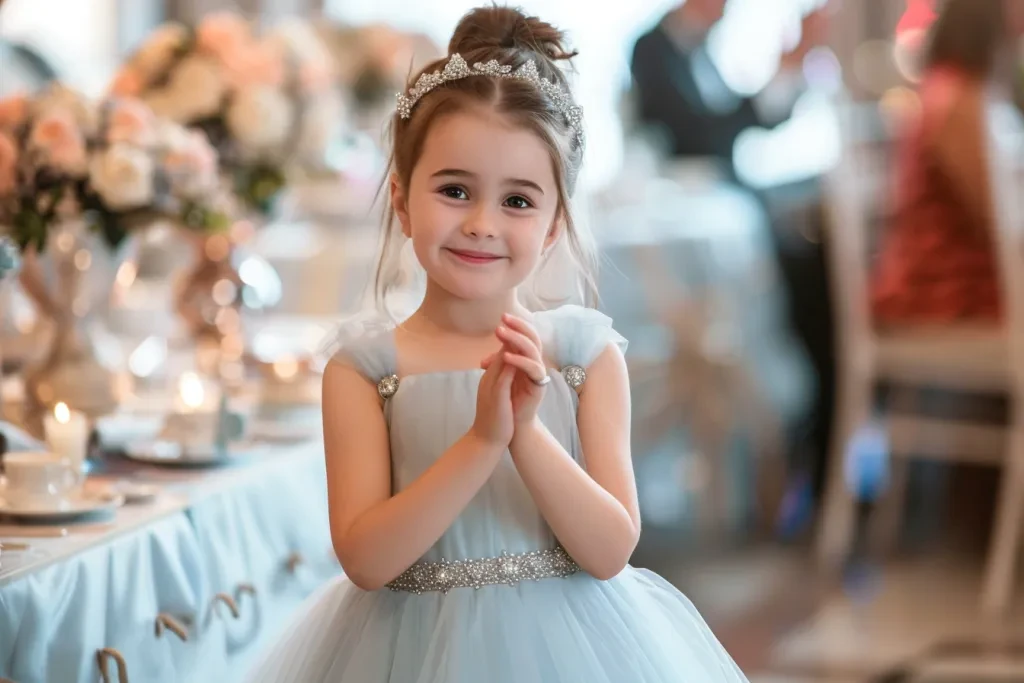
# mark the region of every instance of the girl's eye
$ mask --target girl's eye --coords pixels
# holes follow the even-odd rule
[[[445,196],[452,199],[463,200],[467,198],[467,193],[461,187],[455,186],[449,186],[441,189],[440,192]]]
[[[532,208],[532,205],[529,200],[524,197],[515,195],[517,196],[512,196],[505,200],[505,204],[511,208],[518,209],[525,209]]]

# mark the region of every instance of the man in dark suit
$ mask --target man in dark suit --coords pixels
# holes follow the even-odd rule
[[[706,51],[706,39],[709,31],[723,16],[726,0],[688,0],[685,3],[668,12],[656,26],[637,40],[633,51],[631,69],[634,81],[638,117],[641,123],[654,129],[667,143],[667,152],[674,156],[691,156],[725,158],[731,156],[733,131],[756,123],[751,106],[731,93],[708,58]]]
[[[726,83],[708,55],[707,38],[711,28],[723,17],[726,0],[688,0],[667,13],[656,26],[638,39],[634,47],[631,64],[638,121],[665,141],[667,154],[677,157],[700,157],[718,159],[728,176],[736,179],[732,161],[734,144],[741,133],[751,127],[772,128],[789,117],[788,107],[775,115],[766,115],[760,111],[754,99],[737,94]],[[811,46],[820,38],[817,31],[808,31],[811,14],[805,22],[800,44],[783,56],[780,74],[795,73]]]

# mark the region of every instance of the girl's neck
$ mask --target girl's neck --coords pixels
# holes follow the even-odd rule
[[[519,303],[514,289],[499,297],[488,299],[464,299],[454,296],[432,281],[428,280],[424,298],[420,306],[405,324],[406,328],[417,329],[422,332],[429,332],[476,337],[492,335],[501,322],[501,316],[508,311],[521,316],[528,314],[525,308]]]

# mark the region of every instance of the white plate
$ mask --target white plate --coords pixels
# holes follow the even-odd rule
[[[231,444],[224,450],[217,449],[214,444],[198,444],[194,445],[162,440],[151,440],[130,443],[125,445],[125,455],[132,460],[152,464],[185,467],[197,467],[223,464],[238,456],[247,454],[253,449],[251,445],[247,447],[240,444]]]
[[[162,414],[157,415],[125,413],[117,413],[96,419],[96,426],[102,445],[109,449],[115,449],[126,443],[148,439],[155,439],[159,433],[163,423],[164,418]]]
[[[0,498],[0,514],[27,520],[40,521],[53,521],[73,519],[85,515],[103,512],[110,512],[122,506],[126,500],[123,495],[107,492],[83,491],[74,496],[64,500],[60,507],[26,507],[14,506]]]

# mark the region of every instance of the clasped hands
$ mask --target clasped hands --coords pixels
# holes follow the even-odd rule
[[[543,356],[543,347],[539,334],[531,324],[519,317],[506,313],[495,333],[502,344],[501,349],[481,361],[481,367],[485,370],[478,387],[476,414],[472,429],[475,435],[489,443],[503,447],[510,444],[517,430],[533,425],[547,385],[551,380]]]

